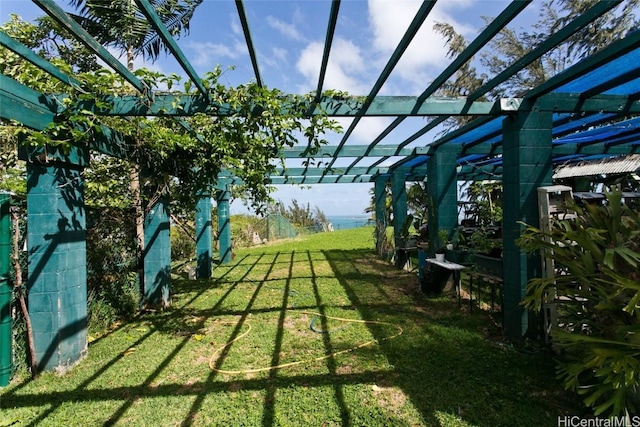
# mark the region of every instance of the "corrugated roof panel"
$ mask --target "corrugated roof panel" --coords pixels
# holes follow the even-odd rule
[[[583,161],[578,163],[561,166],[554,173],[553,178],[557,179],[581,176],[591,176],[605,174],[617,174],[637,172],[640,171],[640,155],[635,154],[633,155],[612,157],[601,159],[594,161]]]

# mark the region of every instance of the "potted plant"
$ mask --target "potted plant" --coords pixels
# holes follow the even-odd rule
[[[438,246],[435,252],[436,260],[441,261],[445,261],[445,255],[447,247],[450,244],[449,239],[449,231],[445,229],[440,229],[438,233]]]
[[[485,274],[502,278],[503,274],[502,245],[501,239],[496,238],[489,230],[480,228],[471,235],[471,245],[475,252],[474,259],[477,271]]]
[[[467,265],[471,265],[474,263],[472,249],[468,246],[467,240],[464,235],[459,229],[456,229],[452,238],[452,242],[446,251],[445,256],[448,261],[459,264]]]
[[[411,226],[414,219],[413,215],[409,214],[405,217],[402,225],[398,247],[407,248],[411,247],[415,248],[417,243],[417,236],[411,233]]]

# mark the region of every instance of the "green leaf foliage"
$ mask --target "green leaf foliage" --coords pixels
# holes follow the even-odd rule
[[[518,243],[527,252],[539,251],[555,264],[556,276],[548,278],[533,278],[528,285],[524,306],[540,312],[550,301],[556,306],[558,317],[557,324],[552,325],[551,338],[563,351],[558,367],[558,375],[567,389],[572,389],[583,395],[585,405],[592,408],[595,414],[619,415],[637,410],[637,393],[640,375],[640,215],[628,206],[622,204],[620,190],[607,194],[606,205],[569,206],[576,212],[576,217],[552,221],[549,233],[528,225]]]

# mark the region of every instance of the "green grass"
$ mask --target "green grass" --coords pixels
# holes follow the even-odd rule
[[[173,308],[164,312],[145,314],[92,341],[87,357],[66,374],[45,373],[35,381],[17,379],[0,391],[0,425],[79,426],[104,425],[141,426],[159,425],[236,426],[470,426],[556,425],[558,414],[576,414],[576,401],[556,385],[552,360],[542,351],[522,352],[486,338],[491,319],[478,310],[471,315],[450,295],[427,298],[418,292],[417,273],[397,270],[378,259],[374,253],[371,227],[307,236],[295,240],[237,251],[232,264],[216,267],[213,279],[193,281],[174,276]],[[246,370],[320,358],[329,353],[344,351],[370,341],[377,343],[322,360],[268,371],[229,375],[210,369]],[[314,316],[308,312],[349,319],[387,323],[356,323],[319,317],[313,327],[329,333],[317,333],[308,328]],[[213,356],[215,352],[251,328],[250,333]],[[384,340],[397,333],[399,327],[403,335]]]

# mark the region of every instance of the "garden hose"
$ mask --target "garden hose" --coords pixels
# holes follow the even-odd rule
[[[388,322],[361,320],[335,317],[313,312],[301,311],[301,313],[338,321],[355,323],[384,325],[396,327],[397,331],[395,334],[376,340],[370,340],[349,348],[312,358],[290,362],[272,366],[235,370],[226,370],[215,367],[215,363],[219,354],[235,342],[248,335],[251,330],[251,324],[247,322],[247,330],[240,335],[214,351],[209,360],[209,366],[212,371],[219,373],[231,375],[245,374],[263,372],[306,364],[324,360],[381,342],[393,339],[399,336],[403,333],[403,329],[399,326]],[[217,323],[226,324],[237,325],[237,322],[219,322]]]

